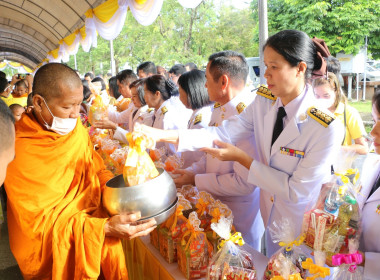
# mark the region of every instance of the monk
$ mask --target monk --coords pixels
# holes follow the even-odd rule
[[[16,158],[9,166],[5,184],[5,188],[8,195],[8,222],[10,246],[25,279],[122,279],[128,279],[120,238],[132,238],[149,234],[155,227],[156,222],[152,219],[142,223],[137,221],[141,217],[140,213],[127,214],[108,217],[101,203],[102,191],[106,183],[113,175],[106,169],[100,156],[94,151],[86,129],[82,125],[79,116],[80,105],[83,98],[82,83],[75,71],[63,64],[52,63],[42,66],[35,74],[33,86],[33,108],[31,112],[23,114],[21,120],[16,123]]]
[[[15,120],[11,111],[5,103],[4,101],[0,100],[0,187],[4,182],[7,168],[10,162],[14,159],[15,155],[15,130],[14,126]]]

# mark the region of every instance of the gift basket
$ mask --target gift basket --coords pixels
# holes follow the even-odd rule
[[[219,250],[213,257],[208,268],[207,279],[212,280],[233,279],[256,280],[256,271],[253,264],[253,257],[240,246],[244,246],[244,241],[240,233],[236,233],[231,236],[232,219],[222,216],[217,223],[212,223],[211,227],[222,239],[219,246]]]
[[[141,184],[158,176],[159,174],[153,162],[149,156],[146,151],[147,148],[154,146],[153,141],[143,134],[135,132],[131,133],[127,133],[126,137],[129,143],[129,150],[128,154],[123,171],[123,175],[126,185],[133,186]]]
[[[331,177],[330,182],[323,185],[316,204],[308,211],[304,215],[302,232],[306,235],[305,244],[316,251],[321,251],[326,253],[327,263],[331,265],[331,257],[338,253],[344,254],[349,252],[348,244],[350,240],[360,239],[360,208],[356,198],[357,194],[354,184],[357,184],[358,171],[350,168],[352,161],[350,153],[342,153],[339,163],[334,165],[335,172]]]
[[[188,219],[187,224],[187,230],[182,237],[180,242],[177,243],[177,255],[179,268],[186,278],[187,279],[199,279],[205,277],[207,273],[207,268],[211,247],[203,230],[200,226],[201,222],[198,218],[196,212],[191,212]]]
[[[199,198],[195,206],[196,207],[196,211],[201,222],[201,227],[205,230],[210,227],[211,223],[211,218],[210,212],[211,208],[215,201],[211,194],[208,193],[204,191],[200,191],[199,194]]]
[[[159,244],[159,250],[161,254],[168,263],[172,263],[177,261],[177,252],[176,243],[180,240],[187,229],[187,223],[188,219],[183,215],[183,211],[186,210],[192,209],[190,202],[185,199],[181,194],[177,194],[179,199],[175,213],[163,224],[161,226],[158,232]]]
[[[306,271],[302,266],[302,262],[306,261],[306,255],[299,246],[303,243],[304,239],[303,235],[296,238],[294,230],[295,226],[289,219],[283,218],[279,223],[275,222],[268,228],[271,235],[273,242],[277,243],[282,247],[271,257],[265,270],[263,280],[279,279],[277,280],[284,279],[286,280],[291,279],[305,279]]]

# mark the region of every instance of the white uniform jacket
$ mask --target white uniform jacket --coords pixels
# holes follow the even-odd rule
[[[108,109],[108,119],[113,122],[117,124],[123,124],[123,126],[127,128],[129,127],[130,115],[134,112],[136,108],[134,104],[131,102],[128,108],[125,110],[121,112],[119,112],[114,109]]]
[[[327,123],[319,121],[307,113],[309,108],[314,105],[316,101],[311,86],[307,85],[301,94],[284,107],[287,114],[284,121],[284,129],[272,147],[271,144],[273,129],[277,114],[277,109],[281,104],[281,100],[275,98],[272,94],[258,91],[256,99],[243,113],[224,122],[222,126],[215,128],[210,127],[205,131],[179,131],[179,151],[196,149],[207,146],[212,148],[214,139],[218,138],[223,141],[235,144],[242,139],[247,139],[254,135],[257,152],[249,171],[248,182],[261,188],[261,198],[260,203],[262,216],[266,227],[284,217],[294,220],[297,235],[300,234],[305,207],[316,200],[325,177],[330,175],[330,167],[333,160],[334,152],[339,148],[343,132],[343,127],[338,121],[332,121],[329,116],[318,110],[312,110],[312,112],[322,117]],[[272,242],[268,233],[267,235],[267,253],[269,257],[280,247]],[[197,140],[191,142],[185,140],[190,138]]]
[[[257,250],[261,249],[261,240],[264,230],[264,228],[259,206],[260,190],[253,185],[247,182],[248,174],[248,170],[238,163],[230,161],[221,161],[209,155],[204,155],[201,160],[188,169],[195,173],[195,183],[198,189],[209,192],[229,206],[233,213],[234,217],[234,224],[237,230],[241,232],[245,241]],[[216,103],[211,117],[210,126],[218,126],[222,124],[223,120],[228,119],[243,112],[253,101],[256,95],[246,89],[222,106]],[[250,153],[254,152],[253,144],[253,134],[252,137],[239,141],[238,146]],[[187,141],[194,141],[193,136]]]
[[[148,126],[152,126],[154,111],[154,109],[152,109],[148,108],[148,105],[145,105],[139,108],[135,107],[135,110],[131,113],[129,115],[129,119],[128,123],[129,127],[129,130],[126,130],[118,126],[114,134],[113,138],[118,140],[124,143],[128,143],[126,137],[126,133],[128,133],[128,131],[133,131],[133,126],[134,128],[135,123],[140,123]]]
[[[188,123],[188,129],[198,129],[203,128],[208,126],[210,122],[211,116],[213,110],[214,104],[211,104],[198,109],[194,110],[192,114]],[[184,164],[183,163],[183,168],[186,168],[190,166],[194,163],[201,159],[201,158],[204,154],[203,152],[197,151],[193,151],[189,152],[185,152],[181,153],[181,156],[183,160]]]
[[[173,97],[161,103],[160,107],[154,114],[152,127],[160,129],[166,129],[164,130],[173,129],[182,129],[187,128],[188,122],[192,113],[192,110],[186,108],[179,99],[178,97]],[[166,146],[169,155],[177,153],[175,145],[166,143],[157,143],[156,146],[157,149],[163,146]],[[173,98],[176,100],[170,100]]]
[[[380,172],[380,156],[376,154],[369,154],[363,165],[362,184],[362,195],[367,198],[362,209],[362,233],[360,245],[360,250],[365,253],[364,279],[376,280],[380,279],[380,240],[379,236],[380,226],[380,188],[378,189],[369,197],[368,196]]]

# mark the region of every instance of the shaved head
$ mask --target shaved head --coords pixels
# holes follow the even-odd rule
[[[76,89],[82,86],[81,80],[75,71],[69,67],[63,64],[59,63],[48,63],[50,64],[43,65],[36,73],[34,77],[33,86],[33,94],[38,94],[45,98],[45,100],[50,100],[54,98],[60,98],[62,93],[62,88]]]
[[[8,107],[0,98],[0,157],[4,150],[5,150],[9,149],[13,144],[15,140],[14,126],[15,120],[11,110]]]

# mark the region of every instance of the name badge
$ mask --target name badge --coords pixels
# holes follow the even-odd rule
[[[280,147],[280,150],[281,154],[287,155],[299,158],[304,158],[304,153],[303,151],[299,151],[297,150],[284,147]]]

